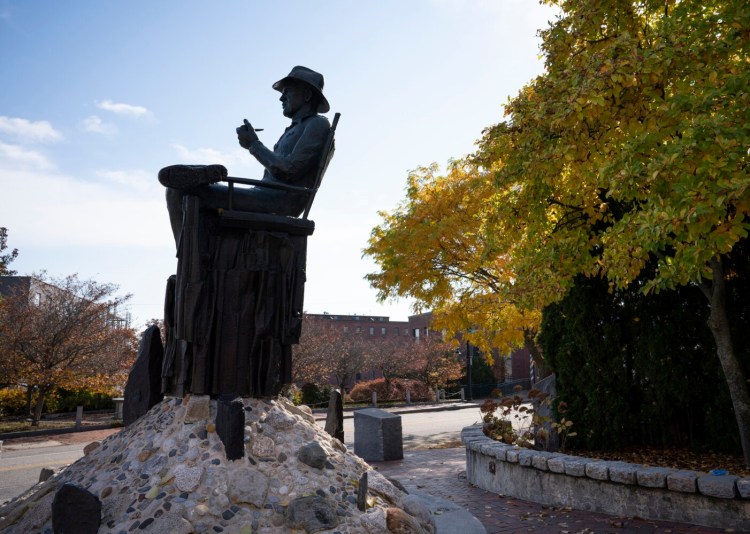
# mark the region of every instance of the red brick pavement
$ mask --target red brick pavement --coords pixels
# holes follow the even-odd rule
[[[371,462],[374,468],[386,476],[398,479],[407,489],[416,490],[449,500],[467,509],[482,522],[489,534],[531,533],[589,533],[637,534],[654,533],[665,534],[739,532],[683,524],[613,516],[605,514],[544,506],[488,492],[470,484],[466,479],[465,450],[461,448],[406,451],[403,460],[386,462]]]

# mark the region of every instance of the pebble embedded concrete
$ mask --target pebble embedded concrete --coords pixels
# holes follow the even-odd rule
[[[84,489],[102,501],[100,533],[124,534],[143,531],[171,533],[271,533],[297,528],[310,532],[350,533],[383,533],[390,519],[389,510],[400,509],[405,494],[317,426],[310,414],[280,398],[272,400],[243,399],[246,412],[245,457],[231,461],[226,458],[223,444],[215,431],[216,401],[193,396],[187,399],[170,398],[157,405],[136,422],[106,439],[86,456],[0,508],[0,530],[5,534],[52,533],[50,504],[58,488],[68,483]],[[357,491],[360,478],[366,472],[370,473],[366,512],[357,508]],[[424,533],[434,533],[434,523],[421,524]],[[299,460],[299,452],[304,449],[304,456],[313,466]]]

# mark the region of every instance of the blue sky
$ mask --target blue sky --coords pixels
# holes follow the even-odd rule
[[[271,147],[288,124],[271,83],[285,76],[294,65],[304,65],[323,73],[331,112],[341,112],[336,153],[310,216],[317,224],[309,243],[305,309],[314,313],[387,315],[402,321],[411,312],[409,301],[379,303],[363,277],[376,267],[360,254],[381,210],[392,210],[403,196],[408,170],[435,162],[442,164],[471,152],[484,127],[502,120],[503,104],[543,69],[537,33],[554,14],[535,0],[380,0],[371,2],[323,1],[92,1],[0,0],[0,226],[8,227],[10,248],[19,248],[19,257],[11,266],[23,275],[46,269],[53,277],[71,274],[119,285],[121,293],[132,293],[129,308],[136,326],[162,314],[164,281],[175,269],[174,247],[157,173],[160,168],[174,163],[223,163],[233,175],[259,178],[263,170],[237,143],[234,129],[245,118],[261,129],[261,141]]]

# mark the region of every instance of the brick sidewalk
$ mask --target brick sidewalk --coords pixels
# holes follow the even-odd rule
[[[482,522],[489,534],[504,533],[597,533],[629,534],[661,533],[666,534],[740,532],[659,521],[617,517],[604,514],[548,507],[491,493],[471,485],[466,479],[465,448],[455,448],[404,452],[404,460],[387,462],[370,462],[384,476],[396,478],[408,489],[416,490],[449,500],[467,509]]]

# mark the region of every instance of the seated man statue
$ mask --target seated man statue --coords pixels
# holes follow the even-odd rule
[[[159,180],[165,186],[170,222],[178,250],[177,274],[168,283],[165,313],[168,340],[162,370],[163,390],[170,395],[195,394],[255,396],[274,396],[291,380],[291,346],[300,340],[305,275],[306,236],[259,229],[220,228],[218,208],[229,208],[229,186],[217,182],[227,178],[227,170],[221,165],[172,165],[159,171]],[[329,111],[329,105],[322,92],[324,81],[322,74],[297,65],[286,77],[272,85],[281,95],[283,114],[293,121],[271,151],[262,144],[248,121],[236,129],[239,144],[250,152],[266,169],[260,183],[293,186],[290,190],[260,186],[232,188],[232,210],[297,217],[303,212],[310,197],[306,191],[293,188],[316,188],[316,177],[331,129],[328,119],[317,114]]]
[[[324,76],[303,66],[295,66],[287,76],[273,84],[272,88],[282,93],[280,98],[284,115],[293,121],[270,151],[259,139],[250,123],[246,120],[236,130],[239,144],[258,160],[265,168],[262,181],[282,183],[302,187],[313,187],[318,164],[330,129],[330,124],[326,118],[317,114],[329,111],[330,105],[323,94]],[[166,188],[167,206],[175,242],[179,237],[183,224],[182,201],[184,195],[189,194],[199,198],[202,208],[209,209],[227,208],[228,186],[215,183],[226,177],[226,169],[219,165],[200,166],[174,165],[160,170],[159,180]],[[233,202],[235,210],[293,216],[299,216],[304,210],[309,195],[302,193],[262,187],[235,188]]]

